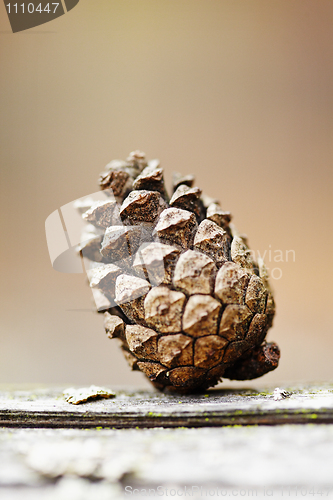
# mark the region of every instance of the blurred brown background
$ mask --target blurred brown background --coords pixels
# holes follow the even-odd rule
[[[248,235],[251,248],[259,252],[281,250],[295,250],[295,262],[275,262],[265,258],[268,267],[282,269],[282,278],[273,281],[277,304],[277,317],[268,338],[277,341],[283,351],[279,369],[254,384],[265,385],[287,381],[332,380],[332,253],[333,81],[333,2],[329,0],[128,0],[82,0],[71,12],[47,24],[12,35],[3,2],[0,6],[1,202],[1,351],[0,381],[87,384],[148,384],[140,373],[130,372],[115,342],[109,341],[103,331],[102,317],[85,310],[92,307],[92,297],[83,275],[59,274],[51,268],[44,233],[45,218],[60,206],[97,190],[97,176],[112,158],[125,158],[132,149],[142,149],[149,158],[160,158],[169,183],[173,170],[196,174],[197,184],[208,194],[221,200],[223,208],[232,212],[236,226]]]

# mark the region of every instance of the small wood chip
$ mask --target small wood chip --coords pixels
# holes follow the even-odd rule
[[[124,171],[128,165],[128,162],[119,159],[115,159],[111,161],[105,166],[105,171]]]
[[[268,295],[266,307],[265,312],[265,314],[270,315],[275,314],[275,302],[273,297],[271,293],[268,294]]]
[[[273,399],[276,401],[285,399],[291,396],[291,393],[277,387],[277,388],[274,389],[273,394]]]
[[[115,393],[104,388],[98,387],[94,385],[89,386],[91,387],[85,388],[76,389],[74,388],[70,388],[64,391],[64,397],[67,402],[75,405],[87,402],[96,399],[108,398],[112,398],[116,396]]]
[[[233,238],[236,237],[240,238],[243,242],[248,249],[249,247],[248,242],[248,238],[246,234],[240,232],[232,222],[230,222],[229,227],[230,233]]]
[[[185,304],[186,298],[183,293],[171,290],[162,285],[157,287],[152,288],[147,295],[144,302],[145,314],[145,318],[148,325],[162,333],[177,333],[181,331],[181,324],[182,312]]]
[[[103,183],[103,179],[101,178],[109,172],[124,172],[128,174],[129,176],[130,181],[133,182],[133,178],[135,178],[140,172],[140,170],[131,162],[115,159],[117,160],[113,160],[107,164],[100,178],[101,179]],[[101,188],[103,189],[103,187],[101,184]]]
[[[197,337],[216,334],[217,332],[219,314],[221,307],[221,303],[208,295],[192,295],[189,299],[184,310],[183,321],[183,331],[193,336]]]
[[[193,340],[189,337],[185,335],[181,334],[168,334],[160,338],[158,342],[158,349],[159,359],[162,364],[170,368],[172,367],[184,365],[193,365]]]
[[[177,244],[184,248],[188,248],[192,245],[194,234],[197,228],[197,223],[195,215],[191,212],[177,208],[168,208],[161,213],[159,217],[153,234],[166,243],[170,242],[173,244]]]
[[[215,295],[225,304],[244,304],[246,289],[250,279],[250,276],[238,265],[232,262],[226,262],[217,273],[215,285]]]
[[[194,294],[211,294],[217,269],[213,260],[206,255],[200,252],[188,250],[181,255],[177,262],[174,273],[173,282],[174,286],[191,295]]]
[[[219,267],[230,259],[230,238],[226,231],[225,231],[214,222],[206,219],[201,222],[195,235],[193,249],[203,252],[215,261]]]

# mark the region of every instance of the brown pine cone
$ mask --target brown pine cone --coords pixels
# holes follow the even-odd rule
[[[256,378],[276,368],[281,353],[275,343],[267,344],[264,340],[273,320],[275,306],[266,268],[262,260],[255,262],[246,241],[231,224],[231,213],[222,210],[218,202],[202,194],[200,189],[193,186],[194,176],[173,175],[173,195],[168,198],[163,179],[163,170],[157,160],[146,161],[144,153],[135,150],[126,161],[112,161],[100,176],[100,187],[106,194],[105,201],[94,203],[82,216],[88,224],[80,249],[82,256],[91,261],[88,276],[99,311],[105,310],[105,329],[109,338],[118,338],[125,357],[133,370],[141,370],[157,388],[183,393],[203,390],[218,383],[224,377],[241,380]]]

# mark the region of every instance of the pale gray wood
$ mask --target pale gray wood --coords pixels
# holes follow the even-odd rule
[[[333,420],[333,386],[323,385],[319,387],[293,388],[291,398],[274,402],[272,390],[259,393],[252,390],[211,390],[204,394],[195,396],[171,396],[152,391],[131,391],[114,388],[116,395],[115,399],[96,401],[75,406],[65,402],[62,389],[45,389],[18,391],[7,390],[0,391],[0,500],[104,500],[128,498],[124,491],[133,492],[137,488],[136,498],[145,498],[144,490],[159,490],[160,496],[189,496],[196,499],[215,496],[224,497],[319,497],[331,498],[333,494],[333,425],[315,425]],[[254,422],[286,425],[245,425]],[[131,427],[117,430],[109,427]],[[305,425],[290,425],[294,421]],[[145,425],[156,428],[140,428]],[[179,495],[171,493],[175,488]],[[162,424],[170,428],[158,427]]]
[[[205,492],[216,488],[226,496],[241,496],[241,490],[247,489],[255,492],[248,496],[261,498],[264,490],[284,492],[284,497],[289,497],[288,492],[298,491],[297,497],[304,497],[304,490],[323,490],[323,497],[327,498],[326,493],[333,493],[333,425],[300,425],[205,428],[96,430],[66,429],[0,429],[0,500],[30,499],[101,500],[112,498],[123,498],[125,487],[142,489],[149,488],[187,489],[195,492],[194,498],[200,498],[200,487]],[[307,498],[319,498],[308,494]]]
[[[289,398],[278,401],[273,400],[273,389],[259,393],[253,390],[210,390],[203,394],[192,396],[169,395],[153,391],[134,391],[114,388],[117,396],[113,399],[94,401],[75,406],[64,401],[63,389],[40,389],[33,391],[0,391],[0,426],[19,427],[75,427],[79,428],[100,427],[126,428],[131,427],[190,427],[236,425],[277,425],[289,423],[333,423],[333,385],[323,385],[319,387],[302,387],[287,389],[293,393]]]

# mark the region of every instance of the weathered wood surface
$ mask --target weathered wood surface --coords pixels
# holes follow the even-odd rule
[[[288,389],[292,396],[283,400],[275,401],[273,397],[273,389],[261,393],[251,389],[237,390],[210,390],[203,394],[191,396],[168,395],[154,391],[115,390],[117,396],[113,399],[94,401],[75,406],[64,401],[63,390],[40,389],[33,391],[0,391],[0,426],[13,427],[87,428],[94,427],[126,428],[143,427],[192,427],[238,425],[277,425],[291,423],[333,423],[333,385],[322,386]]]
[[[185,496],[184,491],[195,493],[191,498],[227,497],[282,498],[305,498],[333,498],[333,425],[307,425],[261,426],[212,428],[142,429],[99,430],[93,429],[0,429],[0,500],[105,500],[125,497],[125,488],[130,491],[153,488],[161,493],[154,496]],[[136,493],[136,497],[145,497],[144,493]],[[178,491],[177,495],[170,493],[174,488]]]
[[[117,398],[74,406],[65,402],[61,390],[40,389],[33,391],[2,391],[0,395],[0,500],[105,500],[126,498],[126,494],[137,497],[166,496],[199,498],[216,496],[223,497],[257,497],[290,498],[309,497],[313,499],[333,497],[333,425],[314,425],[318,423],[330,422],[333,414],[333,386],[323,386],[294,389],[290,398],[279,401],[273,401],[272,391],[259,393],[251,390],[237,391],[211,391],[196,397],[166,396],[152,391],[140,392],[116,390]],[[174,427],[181,421],[190,427],[193,423],[200,428],[159,428],[162,417],[167,426]],[[259,423],[273,423],[282,422],[287,425],[245,425],[254,423],[254,415],[266,415]],[[107,422],[113,422],[118,417],[118,426],[133,427],[120,429],[107,428]],[[145,424],[156,428],[137,428]],[[305,424],[292,426],[291,421]],[[211,428],[210,418],[215,419]],[[62,428],[71,426],[82,428]]]

